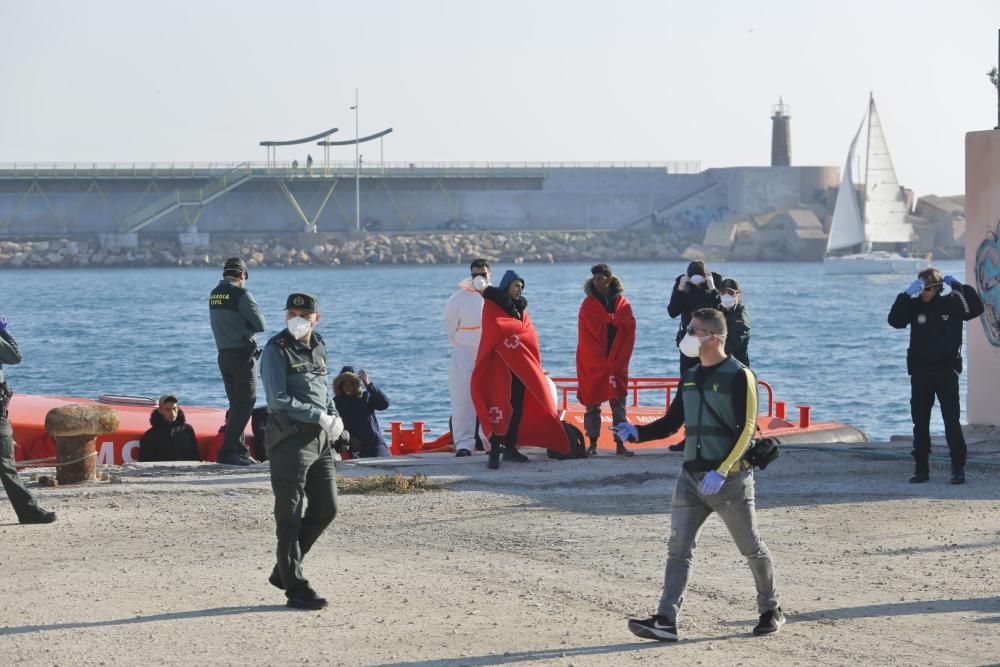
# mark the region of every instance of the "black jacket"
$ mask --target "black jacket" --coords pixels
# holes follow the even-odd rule
[[[960,373],[962,369],[961,349],[963,337],[962,323],[975,318],[985,311],[980,297],[973,286],[956,284],[948,295],[939,294],[927,303],[920,296],[912,298],[904,292],[898,295],[888,315],[888,322],[893,328],[902,329],[910,325],[910,343],[907,353],[907,369],[909,374],[921,370],[930,371],[950,369]]]
[[[723,310],[727,324],[727,336],[724,350],[726,355],[731,355],[746,366],[750,366],[748,351],[751,325],[751,319],[749,313],[742,303],[738,303],[732,310]]]
[[[150,420],[152,427],[143,434],[140,440],[139,462],[189,460],[200,460],[196,436],[192,427],[186,423],[184,411],[179,409],[177,419],[169,424],[155,408],[151,413]]]
[[[386,444],[375,412],[389,408],[389,400],[382,390],[373,383],[369,383],[360,391],[360,395],[348,395],[340,392],[341,380],[348,375],[358,378],[352,373],[341,373],[334,381],[334,401],[337,411],[344,423],[344,427],[350,434],[352,440],[358,439],[359,454],[362,458],[379,456],[380,450]]]
[[[721,309],[720,295],[717,288],[722,279],[721,275],[714,272],[712,274],[716,289],[710,290],[692,286],[689,281],[683,290],[678,289],[680,281],[685,274],[679,275],[675,280],[668,307],[668,313],[671,318],[681,317],[679,328],[676,338],[677,344],[684,337],[687,327],[691,321],[693,312],[702,308],[710,308]]]

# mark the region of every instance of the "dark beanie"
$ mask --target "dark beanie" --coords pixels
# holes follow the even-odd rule
[[[720,282],[717,289],[731,289],[737,291],[741,291],[740,285],[736,279],[730,278],[726,278]]]
[[[523,278],[513,270],[507,270],[503,275],[499,285],[499,291],[506,293],[511,283],[518,279],[522,284],[522,289],[526,283]]]

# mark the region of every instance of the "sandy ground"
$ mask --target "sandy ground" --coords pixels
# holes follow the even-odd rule
[[[639,640],[626,630],[626,617],[651,613],[660,593],[670,492],[681,462],[678,454],[651,452],[626,460],[607,455],[588,461],[505,464],[499,472],[487,471],[484,456],[461,459],[439,455],[375,465],[342,465],[348,477],[386,471],[423,472],[447,485],[447,491],[403,496],[341,496],[339,518],[306,560],[307,576],[332,605],[319,613],[284,608],[282,594],[266,584],[274,547],[267,465],[246,469],[185,465],[112,469],[116,482],[36,491],[60,516],[51,526],[17,526],[10,507],[0,502],[0,559],[7,586],[0,600],[0,664],[79,664],[608,665],[653,664],[729,665],[1000,664],[1000,466],[969,465],[967,486],[950,486],[945,464],[934,465],[930,484],[909,485],[910,461],[805,449],[784,451],[773,467],[758,475],[758,518],[775,560],[787,625],[777,635],[757,639],[749,633],[757,617],[750,573],[718,518],[709,519],[700,542],[677,645]],[[1000,439],[981,438],[971,446],[973,458],[1000,462]],[[906,452],[906,442],[874,444],[869,451]]]

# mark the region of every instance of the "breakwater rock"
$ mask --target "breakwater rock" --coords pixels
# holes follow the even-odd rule
[[[630,231],[532,232],[475,232],[412,234],[345,233],[294,234],[268,238],[248,238],[215,237],[207,247],[182,246],[172,239],[141,239],[136,247],[104,248],[95,240],[76,239],[0,241],[0,268],[51,268],[136,266],[221,266],[227,257],[242,256],[251,268],[263,266],[429,264],[462,264],[478,257],[505,263],[541,262],[682,260],[697,254],[703,231],[647,230]]]

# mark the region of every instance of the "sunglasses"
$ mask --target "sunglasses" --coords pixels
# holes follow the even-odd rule
[[[691,335],[696,335],[700,331],[710,335],[715,335],[716,332],[701,328],[696,327],[692,325],[690,325],[686,328],[686,332]]]
[[[922,291],[927,292],[934,291],[942,287],[942,283],[934,283],[924,287]]]

